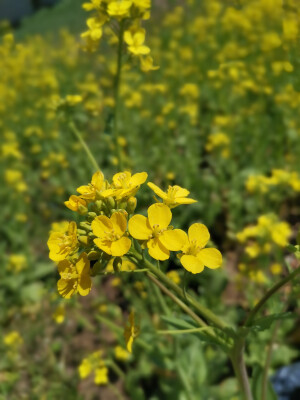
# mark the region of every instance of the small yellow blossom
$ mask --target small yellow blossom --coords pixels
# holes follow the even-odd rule
[[[124,41],[127,43],[129,52],[135,55],[145,55],[150,53],[150,48],[144,45],[145,37],[145,30],[143,29],[139,29],[138,31],[132,32],[128,30],[124,32]]]
[[[126,344],[126,347],[129,353],[132,353],[132,346],[133,342],[138,335],[140,331],[139,327],[135,325],[135,316],[133,311],[132,311],[129,316],[128,320],[129,324],[126,325],[124,329],[124,336]]]
[[[66,207],[73,211],[82,213],[87,212],[87,202],[83,199],[80,197],[75,195],[71,195],[68,201],[65,201],[64,203]]]
[[[205,266],[211,269],[215,269],[220,267],[222,263],[222,256],[219,250],[212,248],[204,248],[210,238],[209,232],[206,226],[200,223],[196,223],[191,225],[188,231],[188,236],[185,232],[185,241],[183,249],[182,247],[182,252],[179,256],[181,263],[186,270],[194,274],[202,272]]]
[[[127,361],[130,357],[130,353],[125,349],[121,346],[119,345],[115,347],[114,351],[116,359],[120,361]]]
[[[270,268],[271,273],[274,275],[279,275],[283,272],[283,268],[281,264],[277,263],[273,263]]]
[[[150,256],[157,260],[167,260],[170,256],[170,251],[180,251],[185,241],[185,233],[179,229],[172,229],[169,225],[172,218],[172,214],[169,207],[161,203],[157,203],[150,206],[148,210],[148,218],[140,214],[134,215],[129,221],[128,228],[132,237],[146,242]]]
[[[98,195],[99,197],[100,195],[101,190],[103,190],[104,180],[104,176],[102,172],[101,171],[97,171],[97,172],[93,174],[92,179],[90,184],[77,188],[77,192],[80,193],[80,197],[84,199],[90,201],[94,201]]]
[[[167,272],[167,274],[166,274],[168,278],[172,280],[175,284],[179,285],[181,281],[180,275],[179,274],[176,270],[172,270],[172,271]]]
[[[53,312],[52,317],[58,325],[64,322],[65,318],[65,309],[63,305],[59,305],[56,309],[54,313]]]
[[[95,375],[94,380],[95,384],[100,385],[104,385],[108,383],[109,382],[108,375],[108,368],[104,366],[103,367],[95,369]]]
[[[67,260],[60,261],[58,265],[58,271],[61,277],[57,284],[58,290],[62,297],[67,299],[71,298],[73,294],[78,293],[82,296],[88,295],[91,289],[92,284],[90,274],[90,262],[87,257],[87,253],[82,253],[78,259],[75,265]]]
[[[13,349],[17,349],[23,342],[23,340],[19,332],[17,331],[12,331],[4,336],[4,344],[8,347],[12,348]]]
[[[162,198],[164,204],[165,204],[172,209],[182,204],[191,204],[196,202],[198,201],[187,197],[188,196],[190,192],[186,189],[180,187],[179,185],[169,186],[167,191],[165,192],[163,191],[157,186],[153,183],[152,182],[148,182],[148,186],[153,190],[155,194],[161,198]]]
[[[121,19],[127,16],[130,8],[132,5],[132,1],[130,0],[123,0],[119,1],[113,1],[109,3],[107,11],[110,16],[116,17]]]
[[[113,176],[113,182],[110,188],[101,192],[101,196],[105,198],[108,197],[113,197],[117,199],[115,200],[120,200],[129,197],[134,196],[138,190],[141,184],[145,182],[148,176],[146,172],[137,173],[133,175],[128,171],[118,173]]]
[[[47,243],[50,251],[49,254],[49,258],[54,261],[60,261],[65,259],[77,249],[78,242],[77,239],[77,227],[76,223],[72,221],[69,224],[67,232],[51,232],[50,236]]]
[[[122,256],[128,252],[131,246],[131,240],[124,235],[127,227],[127,219],[124,213],[119,212],[115,212],[109,219],[107,216],[102,215],[95,218],[92,223],[92,227],[93,233],[98,237],[93,241],[98,247],[106,253],[113,256]]]

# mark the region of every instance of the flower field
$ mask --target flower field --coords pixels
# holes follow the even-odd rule
[[[300,384],[288,391],[276,381],[276,370],[299,362],[300,186],[300,6],[297,0],[95,0],[61,0],[55,7],[39,11],[13,28],[7,20],[0,21],[0,186],[1,203],[0,224],[0,400],[95,400],[286,400],[296,398]]]

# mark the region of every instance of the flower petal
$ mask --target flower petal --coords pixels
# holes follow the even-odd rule
[[[169,225],[171,221],[172,217],[172,214],[169,208],[169,207],[164,204],[160,203],[156,203],[156,204],[151,205],[148,210],[148,217],[151,228],[153,228],[153,226],[158,225],[160,229],[166,229]]]
[[[180,251],[188,239],[186,234],[183,230],[179,229],[175,229],[173,230],[167,230],[162,233],[159,237],[159,239],[164,246],[165,247],[169,250],[174,251]]]
[[[118,212],[114,212],[116,213],[113,213],[110,219],[113,225],[113,228],[116,234],[119,235],[123,235],[126,230],[127,226],[127,219],[124,213]]]
[[[60,279],[57,283],[57,287],[59,294],[63,297],[67,299],[71,298],[74,293],[76,293],[76,289],[74,287],[75,280],[70,280]]]
[[[180,197],[176,197],[175,201],[177,202],[175,203],[182,204],[191,204],[196,202],[198,201],[191,198]]]
[[[206,266],[209,268],[214,269],[220,267],[222,263],[222,255],[219,250],[218,250],[214,248],[206,248],[208,249],[203,249],[197,254],[197,258]]]
[[[79,258],[77,262],[76,263],[76,268],[79,275],[86,274],[90,273],[89,272],[90,266],[90,262],[88,258],[86,253],[82,253]]]
[[[142,215],[136,214],[129,220],[128,224],[128,228],[130,235],[136,239],[141,240],[148,240],[150,236],[151,238],[152,232],[152,230],[146,217]]]
[[[137,173],[132,176],[130,180],[131,185],[134,186],[138,186],[142,184],[147,180],[148,174],[145,172],[140,172],[142,173]]]
[[[200,273],[202,272],[204,268],[204,264],[196,257],[192,255],[183,255],[180,259],[180,261],[184,268],[188,271],[194,274]]]
[[[79,281],[78,286],[78,291],[81,296],[85,296],[88,295],[91,290],[92,283],[91,281],[91,277],[88,275],[83,275]]]
[[[111,252],[112,256],[122,256],[128,252],[131,246],[131,240],[127,237],[123,237],[118,240],[111,243]]]
[[[113,225],[109,218],[105,216],[101,215],[101,216],[96,217],[93,221],[91,225],[93,232],[96,236],[104,238],[107,236],[107,232],[111,231],[113,229]]]
[[[157,260],[163,261],[168,259],[170,257],[170,253],[168,249],[163,246],[163,245],[158,238],[155,238],[148,241],[147,244],[149,255],[153,258]]]
[[[197,245],[202,248],[206,245],[210,237],[210,236],[209,232],[207,228],[204,224],[196,223],[192,225],[191,225],[188,231],[189,240],[192,241],[196,241]]]
[[[93,240],[95,241],[94,242],[98,248],[102,250],[106,253],[110,255],[111,255],[111,248],[112,242],[104,239],[97,238]]]
[[[104,176],[102,172],[101,171],[97,171],[97,172],[93,174],[92,178],[91,183],[97,190],[100,190],[102,187],[104,179]]]
[[[153,190],[155,194],[163,199],[166,199],[167,198],[167,194],[156,185],[154,183],[150,182],[148,182],[147,185]]]

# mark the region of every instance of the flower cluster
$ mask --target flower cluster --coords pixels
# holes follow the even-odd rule
[[[139,58],[142,71],[147,71],[158,68],[153,65],[153,60],[150,54],[150,48],[145,45],[145,38],[146,34],[145,30],[141,25],[143,20],[150,19],[151,0],[119,0],[115,1],[107,0],[92,0],[88,3],[84,3],[83,8],[87,11],[94,11],[93,16],[87,19],[87,24],[88,30],[82,33],[81,36],[86,42],[85,48],[90,51],[96,51],[99,45],[100,39],[107,30],[111,35],[115,35],[113,30],[105,29],[105,25],[115,20],[119,22],[120,35],[119,40],[125,41],[128,53],[133,56]],[[115,42],[115,38],[111,41]]]
[[[58,263],[58,271],[61,277],[57,284],[59,293],[65,298],[69,298],[78,293],[83,296],[87,295],[91,289],[91,275],[96,275],[102,271],[108,272],[112,269],[122,271],[135,269],[135,265],[129,260],[135,250],[134,241],[141,251],[148,250],[149,256],[159,261],[168,260],[171,251],[178,252],[178,257],[186,270],[196,274],[202,272],[205,266],[212,269],[217,268],[222,264],[222,254],[216,249],[205,247],[210,237],[208,230],[203,224],[197,223],[190,227],[187,235],[183,230],[174,228],[171,224],[172,216],[171,209],[181,204],[190,204],[196,201],[188,197],[189,191],[176,185],[171,187],[165,192],[153,183],[147,184],[162,200],[150,205],[146,216],[139,214],[133,215],[137,204],[136,195],[140,187],[147,179],[147,172],[132,174],[128,171],[118,173],[113,176],[112,182],[108,182],[101,171],[97,171],[92,177],[91,183],[77,188],[78,195],[71,195],[69,200],[64,203],[69,209],[76,212],[86,219],[77,225],[74,221],[61,224],[57,229],[50,232],[48,243],[50,259]]]
[[[276,187],[281,187],[284,189],[290,189],[296,193],[300,192],[300,177],[297,171],[293,171],[291,172],[286,170],[280,169],[273,169],[270,176],[260,175],[251,175],[246,182],[247,191],[251,193],[255,192],[264,193],[268,192]]]
[[[108,375],[108,369],[105,365],[105,363],[102,357],[102,351],[96,351],[89,355],[88,357],[84,358],[78,368],[79,374],[81,379],[85,379],[93,373],[94,375],[94,380],[95,384],[100,385],[104,385],[109,382]]]

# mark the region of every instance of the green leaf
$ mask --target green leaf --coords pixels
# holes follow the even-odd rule
[[[297,314],[290,312],[284,312],[282,313],[278,313],[274,314],[254,320],[249,328],[253,331],[263,331],[268,329],[271,327],[272,323],[278,320],[288,319],[291,318],[295,318]]]
[[[253,375],[251,387],[254,398],[254,400],[261,400],[262,398],[262,394],[263,374],[263,370],[260,366],[256,365],[253,371]],[[267,384],[266,395],[265,400],[278,400],[278,398],[269,380],[268,380]]]

